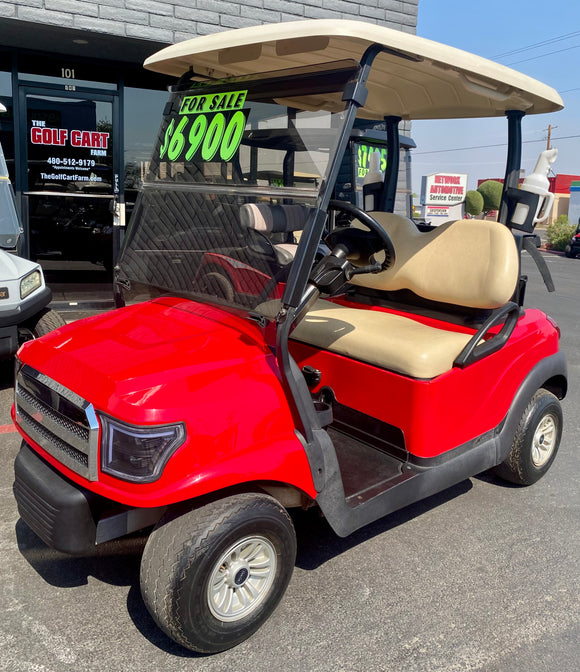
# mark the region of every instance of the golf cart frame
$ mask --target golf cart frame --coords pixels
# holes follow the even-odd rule
[[[563,426],[559,400],[566,395],[566,369],[557,326],[540,311],[523,308],[525,281],[520,272],[519,253],[534,230],[531,214],[517,231],[510,218],[517,202],[530,203],[539,196],[517,193],[523,114],[556,111],[562,102],[553,89],[483,59],[392,30],[349,21],[306,21],[220,33],[169,47],[146,61],[147,67],[180,77],[166,110],[149,178],[138,201],[117,271],[117,297],[121,310],[72,325],[20,350],[14,419],[25,441],[16,462],[15,492],[21,516],[46,543],[65,552],[84,553],[97,544],[155,524],[144,554],[140,582],[147,607],[167,634],[188,648],[209,652],[232,647],[253,633],[277,605],[291,576],[297,542],[285,508],[318,506],[336,533],[344,536],[382,516],[490,468],[517,483],[533,483],[546,472],[555,456]],[[271,188],[251,186],[244,201],[244,184],[164,182],[176,170],[159,168],[167,156],[181,158],[188,128],[190,142],[196,141],[194,117],[212,100],[233,112],[252,82],[262,86],[261,93],[294,109],[330,111],[338,124],[327,164],[309,193],[295,185],[290,152],[283,157],[283,185],[273,198]],[[398,129],[401,119],[490,116],[508,115],[508,156],[500,222],[457,221],[425,233],[394,211],[400,151]],[[155,191],[194,195],[190,203],[182,199],[171,216],[196,218],[196,204],[265,218],[255,228],[273,232],[275,219],[308,202],[306,220],[282,288],[276,279],[248,305],[234,306],[203,289],[163,286],[170,256],[146,256],[147,217],[166,221],[166,201],[154,204]],[[387,174],[377,196],[378,208],[370,213],[331,197],[357,115],[386,123],[388,141]],[[156,280],[154,299],[131,305],[131,294],[148,277]],[[237,174],[233,130],[223,157],[226,177]],[[287,129],[263,133],[270,143],[299,131],[289,118]],[[241,146],[261,135],[245,129],[238,137]],[[316,79],[317,108],[303,83]],[[362,225],[341,225],[335,212]],[[330,251],[319,260],[321,239]],[[48,522],[42,512],[56,510]]]

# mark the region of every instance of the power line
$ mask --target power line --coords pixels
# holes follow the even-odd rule
[[[558,50],[541,54],[537,56],[521,60],[506,64],[506,65],[511,66],[516,64],[523,63],[529,61],[538,59],[547,56],[575,49],[580,48],[580,45],[576,45],[571,47],[565,48]]]
[[[491,57],[493,59],[497,59],[506,57],[512,55],[530,50],[543,46],[561,41],[577,35],[580,35],[580,31],[576,31],[571,33],[570,33],[559,36],[523,47]]]
[[[413,152],[413,156],[440,153],[462,151],[489,148],[502,147],[506,147],[508,143],[504,142],[502,143],[485,145],[468,147],[436,150],[432,150],[424,152]],[[577,135],[565,136],[550,139],[554,141],[567,139],[580,138],[580,134]],[[539,140],[527,140],[522,142],[521,144],[545,142],[544,138]]]

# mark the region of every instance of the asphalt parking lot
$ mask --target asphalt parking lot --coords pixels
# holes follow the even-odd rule
[[[558,291],[548,295],[528,257],[523,260],[530,277],[526,303],[544,309],[554,317],[562,329],[562,346],[568,358],[570,390],[564,402],[565,431],[558,458],[545,478],[530,488],[511,487],[485,473],[384,519],[343,540],[335,537],[324,521],[311,512],[295,516],[299,547],[297,563],[287,594],[274,615],[255,636],[233,650],[210,657],[196,656],[173,643],[156,628],[140,599],[138,571],[144,539],[137,536],[100,546],[89,557],[71,558],[50,550],[19,520],[12,494],[13,462],[20,442],[10,426],[9,409],[12,395],[11,368],[5,364],[0,371],[0,452],[4,466],[0,481],[0,670],[35,672],[86,671],[225,671],[410,671],[576,672],[580,655],[580,490],[579,485],[580,399],[580,260],[545,254]]]

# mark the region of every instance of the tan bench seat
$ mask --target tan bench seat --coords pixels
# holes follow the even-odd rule
[[[499,308],[509,301],[516,287],[519,270],[519,258],[513,235],[505,226],[496,222],[459,220],[447,223],[428,233],[420,233],[413,222],[396,214],[373,212],[372,214],[389,234],[394,244],[396,259],[392,267],[376,274],[356,275],[351,284],[379,291],[410,290],[422,298],[455,306],[488,310]],[[450,329],[428,326],[408,317],[365,308],[350,308],[319,299],[291,334],[289,338],[415,378],[430,379],[452,369],[455,360],[471,338],[470,334],[458,333]],[[269,301],[257,307],[257,311],[271,318],[279,311],[280,301]],[[353,263],[366,265],[369,259],[352,259]]]
[[[291,339],[327,350],[414,378],[431,379],[451,369],[455,359],[470,339],[470,334],[457,333],[428,326],[406,317],[378,311],[345,307],[325,300],[318,300],[303,320],[291,334]]]

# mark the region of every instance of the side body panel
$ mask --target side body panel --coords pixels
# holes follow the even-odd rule
[[[338,403],[400,428],[404,434],[406,448],[412,455],[422,458],[432,458],[460,446],[497,427],[505,417],[517,391],[528,374],[538,362],[558,352],[558,336],[556,330],[539,310],[528,310],[520,319],[509,341],[501,350],[463,369],[456,368],[431,380],[416,380],[326,351],[322,351],[292,340],[290,345],[291,353],[301,368],[308,365],[320,370],[322,374],[320,384],[312,391],[316,393],[324,387],[331,387]]]

